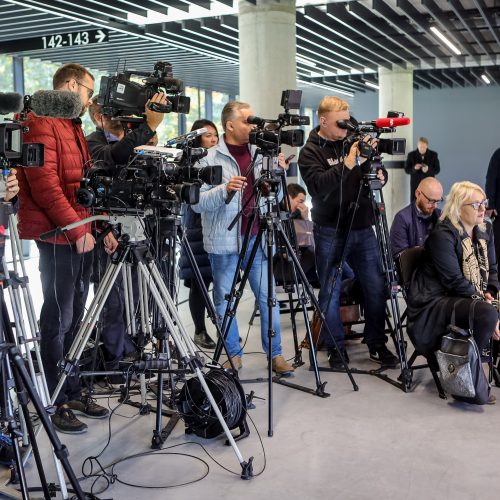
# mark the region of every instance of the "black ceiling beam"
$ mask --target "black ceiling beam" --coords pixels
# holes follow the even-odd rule
[[[448,79],[451,83],[452,84],[449,86],[454,86],[463,87],[463,80],[460,79],[456,77],[456,72],[450,69],[442,69],[441,72],[444,78]]]
[[[332,35],[328,30],[320,28],[319,26],[306,19],[304,15],[297,12],[297,34],[300,29],[306,31],[309,37],[316,37],[323,48],[337,53],[339,58],[343,58],[349,61],[356,61],[358,66],[367,67],[370,65],[380,65],[389,69],[391,69],[392,65],[384,61],[378,61],[374,58],[365,56],[361,54],[359,48],[351,44],[341,43],[333,39]]]
[[[405,61],[413,65],[418,64],[418,56],[407,48],[405,44],[401,44],[395,41],[385,29],[376,30],[372,25],[367,24],[351,14],[347,11],[344,4],[330,3],[327,6],[327,15],[336,19],[359,36],[386,50]],[[355,3],[357,5],[363,7],[362,4]]]
[[[420,85],[427,89],[432,89],[436,85],[423,76],[420,71],[419,74],[414,73],[414,78],[418,83]]]
[[[453,12],[464,27],[477,44],[484,54],[491,57],[493,62],[494,57],[490,50],[487,46],[487,43],[480,30],[473,25],[473,30],[470,25],[474,23],[473,19],[467,20],[464,15],[464,9],[460,1],[461,0],[447,0]]]
[[[341,85],[348,90],[353,91],[358,91],[360,86],[356,84],[349,81],[349,79],[348,75],[341,75],[343,76],[328,77],[324,77],[323,79],[326,83],[327,84],[337,85]]]
[[[338,36],[344,40],[356,50],[361,49],[372,54],[377,58],[384,60],[391,65],[395,64],[406,68],[406,61],[399,56],[389,53],[386,49],[376,45],[371,40],[365,39],[359,40],[359,33],[346,29],[345,25],[341,24],[332,17],[313,6],[305,6],[305,16],[315,22],[322,29],[332,30],[331,32],[333,36]]]
[[[239,31],[238,21],[238,17],[233,15],[226,15],[220,17],[221,25],[223,26],[228,28],[226,29],[231,29],[237,32]]]
[[[101,10],[102,4],[117,11],[124,12],[125,14],[125,20],[128,12],[145,17],[147,16],[147,8],[142,4],[146,3],[141,0],[140,5],[134,5],[131,3],[125,3],[118,0],[105,0],[105,2],[100,2],[101,6],[91,2],[80,0],[80,5],[84,3],[91,7],[94,10]]]
[[[377,66],[372,63],[366,64],[362,61],[353,59],[347,56],[338,48],[333,49],[325,45],[324,40],[318,36],[315,36],[308,31],[303,30],[300,26],[297,26],[296,34],[298,39],[297,42],[297,52],[301,49],[308,50],[309,53],[316,54],[320,54],[322,58],[331,64],[332,68],[350,71],[353,67],[361,71],[366,67],[376,70]]]
[[[493,22],[488,12],[488,10],[483,0],[472,0],[479,11],[491,34],[500,48],[500,40],[498,30],[493,26]]]
[[[465,82],[472,86],[476,86],[475,81],[471,76],[468,69],[466,68],[457,68],[456,70],[458,75],[459,75],[463,78]]]
[[[435,46],[435,50],[438,58],[447,57],[447,53],[441,50],[441,46],[435,44],[435,37],[429,33],[431,25],[427,18],[422,14],[407,0],[397,0],[397,7],[405,13],[412,21],[423,33],[423,38],[427,43],[431,43]],[[456,57],[454,53],[453,52],[453,57]]]
[[[217,33],[221,36],[231,39],[235,40],[238,46],[239,40],[238,34],[233,31],[222,26],[220,19],[214,18],[202,18],[201,21],[201,27],[210,31],[210,30]]]
[[[422,5],[425,7],[430,14],[441,26],[459,47],[462,47],[467,54],[473,57],[475,61],[479,64],[479,57],[474,49],[466,39],[456,28],[451,21],[450,22],[435,2],[434,0],[421,0]]]
[[[182,30],[187,32],[190,34],[185,38],[189,39],[194,37],[201,41],[208,40],[210,44],[220,48],[232,49],[237,54],[239,50],[239,45],[238,40],[233,38],[229,40],[227,39],[222,39],[209,30],[203,30],[200,20],[191,19],[189,20],[185,20],[181,22]],[[165,23],[166,25],[171,23]]]
[[[437,46],[429,46],[429,41],[426,36],[415,30],[409,25],[403,17],[398,15],[393,9],[382,0],[372,0],[373,9],[383,17],[398,31],[404,34],[407,39],[409,39],[423,50],[434,59],[438,59],[445,64],[449,64],[450,57],[445,55]]]
[[[72,5],[56,0],[44,0],[43,5],[44,7],[48,7],[52,9],[63,9],[68,12],[71,12],[77,15],[90,17],[92,19],[96,17],[102,20],[107,20],[117,18],[122,21],[127,21],[127,12],[116,10],[108,7],[104,3],[99,6],[83,1],[76,5]],[[42,2],[35,2],[38,4],[42,4]],[[146,11],[144,11],[144,15],[146,15]]]

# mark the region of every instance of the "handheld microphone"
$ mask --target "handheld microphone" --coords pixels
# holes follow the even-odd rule
[[[391,128],[401,126],[409,125],[411,121],[409,117],[398,117],[396,118],[379,118],[373,121],[359,122],[360,125],[370,125],[374,126],[378,128]]]
[[[200,128],[183,135],[177,137],[169,140],[166,142],[165,146],[171,146],[171,145],[183,142],[192,140],[199,136],[204,134],[204,133],[208,132],[208,128]]]
[[[20,112],[23,108],[23,96],[17,93],[9,92],[6,93],[0,92],[0,114],[4,115],[5,114],[16,113]]]
[[[38,116],[44,116],[54,118],[73,119],[79,117],[82,111],[83,106],[80,98],[78,94],[70,91],[54,90],[39,90],[31,96],[26,96],[26,106],[34,112]]]

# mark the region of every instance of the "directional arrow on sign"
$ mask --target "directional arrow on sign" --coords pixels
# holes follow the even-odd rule
[[[95,34],[95,39],[97,43],[101,43],[107,39],[108,37],[107,33],[104,32],[100,29],[98,29],[96,35]]]

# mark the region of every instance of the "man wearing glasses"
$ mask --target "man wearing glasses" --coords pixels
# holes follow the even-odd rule
[[[91,160],[79,118],[71,119],[39,117],[30,112],[24,125],[30,130],[23,136],[27,143],[42,143],[44,147],[44,164],[41,168],[21,169],[18,174],[20,187],[19,232],[21,238],[35,240],[39,251],[39,267],[44,300],[40,315],[41,354],[49,391],[52,395],[59,379],[58,365],[70,348],[82,317],[87,296],[95,240],[91,233],[90,224],[84,224],[46,241],[40,241],[40,234],[80,221],[89,215],[87,210],[77,203],[76,193],[85,169],[91,167]],[[96,404],[90,397],[82,396],[78,375],[68,377],[55,401],[56,412],[52,417],[53,426],[61,432],[77,434],[87,431],[87,424],[77,419],[74,413],[93,418],[105,418],[109,411]],[[94,78],[88,70],[79,64],[66,64],[58,69],[53,77],[53,89],[73,92],[79,95],[82,105],[80,117],[86,112],[94,91]],[[106,237],[110,246],[118,244],[111,234]]]
[[[443,188],[439,181],[433,177],[427,177],[422,180],[415,191],[415,200],[409,205],[398,212],[395,217],[391,227],[390,234],[392,253],[395,258],[400,253],[406,249],[415,246],[423,246],[425,240],[436,224],[441,214],[441,210],[437,207],[443,200]]]

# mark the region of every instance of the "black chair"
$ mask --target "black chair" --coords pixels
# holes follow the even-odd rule
[[[407,302],[407,295],[411,282],[412,276],[422,260],[424,253],[424,248],[420,246],[416,246],[407,249],[401,252],[395,260],[398,271],[399,282],[405,302]],[[447,399],[447,398],[438,375],[438,364],[434,355],[424,355],[415,348],[408,362],[408,367],[413,370],[429,368],[433,377],[440,398]],[[427,362],[426,364],[415,365],[414,363],[419,356],[425,357]],[[402,323],[406,320],[407,333],[408,332],[407,315],[406,309],[401,318]],[[412,336],[408,335],[410,340]]]

